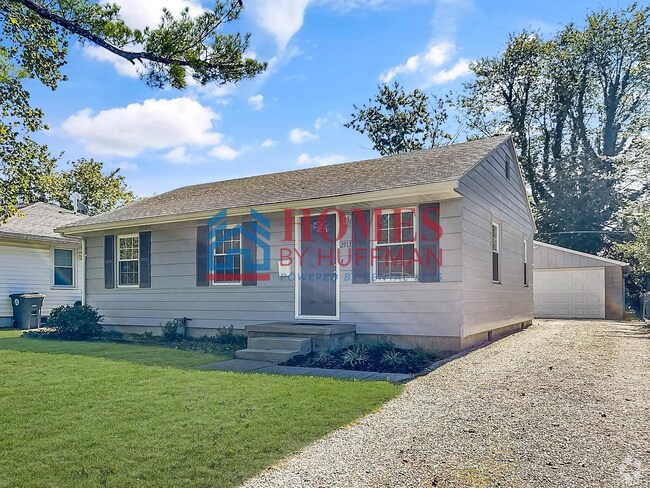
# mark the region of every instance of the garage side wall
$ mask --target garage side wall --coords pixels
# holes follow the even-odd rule
[[[623,319],[625,315],[625,305],[623,269],[619,266],[607,266],[605,269],[605,315],[606,319],[619,320]]]

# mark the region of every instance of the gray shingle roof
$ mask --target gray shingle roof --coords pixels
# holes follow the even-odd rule
[[[409,187],[459,179],[497,147],[508,140],[510,136],[497,136],[443,147],[367,160],[202,184],[184,187],[151,197],[88,219],[68,228],[80,226],[124,223],[135,220],[233,208],[251,207],[268,204],[285,203],[303,200],[357,194],[374,191]]]
[[[54,228],[77,223],[88,218],[84,215],[75,214],[71,211],[52,204],[40,202],[28,205],[20,209],[21,215],[16,215],[9,219],[7,223],[0,225],[0,239],[13,239],[32,240],[54,242],[76,243],[80,242],[78,238],[70,238],[64,237],[54,231]]]

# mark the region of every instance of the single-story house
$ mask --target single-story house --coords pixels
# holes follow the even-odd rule
[[[56,229],[65,235],[84,239],[86,250],[86,302],[104,314],[106,325],[132,332],[152,331],[173,318],[189,317],[189,334],[202,336],[228,326],[253,334],[285,335],[296,331],[301,335],[350,333],[367,338],[390,337],[401,346],[420,346],[435,350],[458,350],[529,325],[533,319],[532,262],[534,223],[511,137],[501,136],[381,158],[189,186],[162,194]]]
[[[541,242],[534,241],[534,282],[535,318],[582,318],[623,319],[625,315],[625,290],[624,275],[630,266],[626,263]]]
[[[83,240],[77,237],[65,237],[55,232],[53,228],[80,222],[87,217],[51,204],[40,202],[21,207],[19,213],[0,226],[0,327],[11,327],[13,323],[13,310],[9,294],[38,292],[47,295],[44,301],[42,312],[46,317],[52,309],[65,304],[71,304],[82,299],[84,271],[84,263],[82,251]]]

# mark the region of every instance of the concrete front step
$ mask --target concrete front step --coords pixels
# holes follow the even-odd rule
[[[238,359],[242,359],[258,361],[268,361],[276,364],[288,361],[288,360],[297,355],[302,353],[298,350],[274,349],[261,349],[247,348],[249,349],[240,350],[235,352],[235,357]]]
[[[280,350],[296,350],[305,355],[310,353],[312,349],[310,338],[292,337],[257,337],[248,339],[248,349],[255,349]]]
[[[290,338],[311,339],[311,351],[319,353],[334,351],[342,349],[353,344],[356,336],[356,327],[354,324],[336,323],[276,322],[278,323],[271,323],[251,325],[246,326],[246,331],[249,343],[249,346],[251,340],[259,338]]]

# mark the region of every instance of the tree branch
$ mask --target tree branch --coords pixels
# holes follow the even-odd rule
[[[183,59],[165,57],[151,54],[145,51],[137,52],[127,51],[116,46],[89,30],[39,5],[31,0],[12,0],[22,5],[40,17],[57,25],[80,37],[84,38],[114,54],[134,64],[136,60],[142,62],[145,60],[166,65],[176,65],[186,67],[191,67],[197,63],[214,68],[236,68],[242,65],[220,63],[216,65],[206,61],[196,61],[190,62]]]

